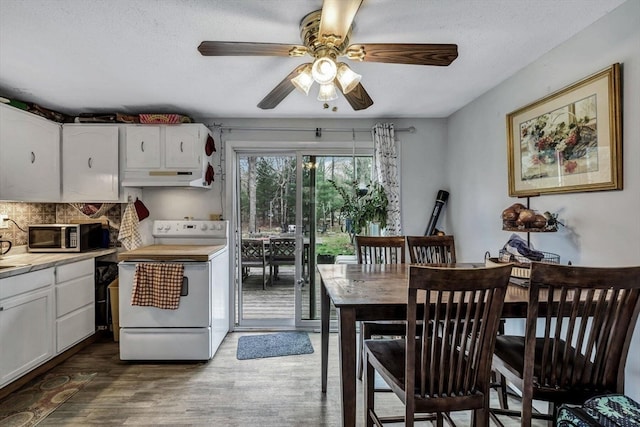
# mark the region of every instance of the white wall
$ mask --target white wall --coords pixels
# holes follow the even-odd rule
[[[575,264],[597,266],[640,265],[640,147],[640,20],[640,0],[629,0],[613,12],[523,69],[507,80],[451,116],[448,122],[447,181],[452,190],[447,218],[456,237],[458,258],[462,261],[477,261],[488,249],[494,256],[511,234],[501,230],[500,212],[518,199],[508,197],[506,139],[506,114],[617,62],[622,63],[623,111],[623,147],[624,191],[547,195],[531,199],[531,207],[541,211],[557,212],[567,228],[555,233],[531,234],[531,240],[536,248],[561,255],[561,262],[571,261]],[[640,393],[640,326],[635,331],[626,370],[626,391],[638,401]]]

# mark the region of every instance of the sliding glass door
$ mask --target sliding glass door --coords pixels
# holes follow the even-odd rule
[[[349,219],[340,214],[343,201],[337,188],[352,191],[359,183],[369,179],[371,168],[371,155],[342,152],[334,154],[329,151],[260,151],[247,150],[236,152],[235,190],[236,254],[236,322],[239,327],[276,328],[314,328],[319,326],[320,306],[320,281],[315,267],[319,263],[351,262],[355,256],[350,233]]]

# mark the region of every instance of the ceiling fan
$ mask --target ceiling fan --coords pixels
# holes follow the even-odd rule
[[[310,13],[303,18],[300,24],[301,37],[303,45],[253,42],[204,41],[197,47],[202,56],[283,56],[298,57],[309,55],[314,58],[313,62],[305,63],[298,66],[273,89],[257,106],[262,109],[274,109],[295,87],[307,95],[314,81],[320,85],[318,100],[327,102],[337,98],[337,85],[354,110],[363,110],[373,105],[373,101],[360,82],[361,76],[351,70],[347,64],[337,61],[342,56],[354,61],[441,66],[447,66],[458,56],[457,45],[451,44],[370,43],[366,44],[349,44],[354,18],[363,0],[324,0],[322,9]]]

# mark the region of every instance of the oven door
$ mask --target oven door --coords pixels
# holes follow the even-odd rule
[[[209,327],[211,323],[211,288],[209,279],[210,271],[210,262],[187,262],[169,261],[173,263],[184,264],[184,274],[182,290],[178,309],[173,310],[147,306],[139,306],[131,305],[135,267],[138,262],[159,262],[157,261],[119,262],[119,311],[121,328],[186,328]]]

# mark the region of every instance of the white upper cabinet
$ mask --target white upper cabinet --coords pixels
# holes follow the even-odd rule
[[[114,126],[105,126],[81,124],[76,125],[66,123],[63,127],[62,148],[62,201],[118,201],[119,194],[118,139],[118,128]]]
[[[15,108],[4,104],[0,104],[0,200],[25,201],[59,201],[61,192],[60,185],[60,125],[33,114]]]
[[[166,159],[165,163],[167,168],[198,168],[201,161],[201,156],[204,156],[204,152],[200,143],[200,134],[201,128],[197,126],[182,126],[178,127],[166,127],[166,144],[165,149]]]
[[[126,169],[133,169],[144,168],[146,169],[161,168],[160,137],[160,126],[126,126]]]
[[[202,124],[150,125],[148,124],[126,125],[126,151],[123,187],[172,186],[185,186],[210,188],[213,179],[212,152],[213,142],[209,129]]]

